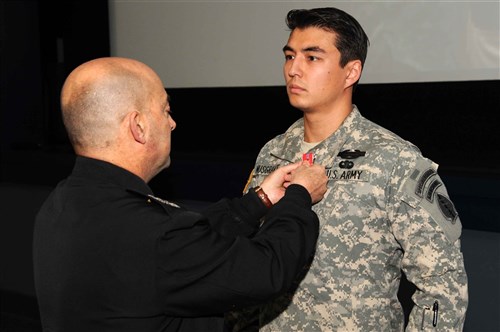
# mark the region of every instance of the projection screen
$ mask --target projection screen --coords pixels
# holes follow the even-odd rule
[[[334,6],[351,13],[361,23],[370,39],[370,46],[361,83],[381,83],[490,80],[500,80],[500,2],[496,1],[271,1],[143,1],[109,0],[111,55],[136,58],[148,64],[158,72],[167,86],[172,88],[201,87],[283,86],[282,67],[284,58],[281,50],[287,40],[289,32],[285,24],[285,16],[289,9]]]

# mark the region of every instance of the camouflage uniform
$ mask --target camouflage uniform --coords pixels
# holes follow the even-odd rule
[[[337,131],[310,151],[314,153],[315,162],[325,166],[330,180],[327,194],[314,208],[320,219],[320,234],[314,259],[308,271],[295,292],[286,295],[263,307],[260,314],[261,331],[404,331],[404,316],[397,295],[402,269],[417,289],[412,299],[415,303],[406,330],[462,330],[468,301],[467,279],[460,247],[461,223],[444,185],[437,173],[437,165],[422,156],[417,147],[385,129],[364,118],[356,106]],[[284,133],[271,140],[261,149],[247,188],[259,184],[275,167],[302,159],[303,119],[299,119]]]

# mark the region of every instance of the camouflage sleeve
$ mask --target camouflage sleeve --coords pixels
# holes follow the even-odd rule
[[[425,330],[448,331],[462,331],[468,302],[468,292],[467,277],[460,247],[461,223],[457,212],[448,194],[443,182],[437,173],[437,165],[427,159],[419,157],[416,162],[412,162],[413,169],[398,171],[406,175],[400,177],[402,184],[394,197],[392,212],[391,216],[394,234],[404,250],[402,268],[408,278],[417,288],[412,298],[415,305],[410,314],[407,331]]]
[[[258,185],[255,180],[254,174],[254,170],[252,168],[252,171],[250,173],[246,183],[244,187],[242,192],[243,194],[247,193],[249,189]]]

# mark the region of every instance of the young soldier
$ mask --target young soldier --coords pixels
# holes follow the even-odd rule
[[[291,32],[284,48],[285,62],[283,70],[290,104],[303,111],[303,117],[290,126],[286,132],[269,141],[260,151],[248,187],[256,186],[267,174],[265,170],[301,160],[304,153],[312,153],[316,162],[326,166],[329,179],[329,188],[323,200],[313,207],[320,219],[320,233],[315,257],[309,269],[294,291],[262,307],[260,313],[261,331],[404,331],[404,315],[397,294],[403,270],[409,280],[417,286],[412,299],[415,304],[409,317],[408,330],[462,330],[468,301],[467,278],[460,246],[461,222],[442,180],[437,173],[437,165],[423,156],[416,146],[363,117],[358,108],[352,104],[353,91],[361,75],[370,41],[359,23],[350,15],[336,8],[318,8],[308,10],[291,10],[286,17]],[[243,319],[235,325],[235,330],[243,330],[249,323]]]

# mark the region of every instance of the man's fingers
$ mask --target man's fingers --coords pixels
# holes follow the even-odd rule
[[[280,167],[279,170],[286,174],[289,173],[294,170],[300,166],[302,162],[298,162],[296,163],[290,164],[283,166]]]

